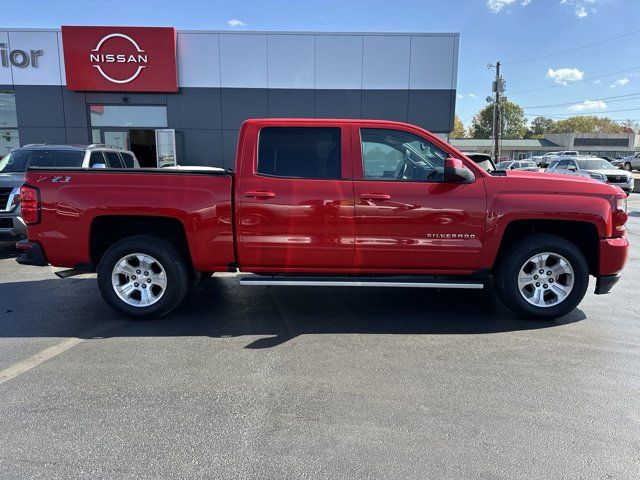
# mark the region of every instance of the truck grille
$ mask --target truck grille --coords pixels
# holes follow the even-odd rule
[[[628,181],[626,176],[622,175],[607,175],[607,181],[610,183],[625,183]]]
[[[0,210],[6,210],[8,206],[8,203],[9,197],[13,189],[13,188],[8,187],[10,188],[0,188]]]
[[[14,228],[13,227],[13,220],[10,218],[0,218],[0,229]]]

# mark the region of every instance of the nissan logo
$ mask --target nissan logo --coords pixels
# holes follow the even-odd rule
[[[119,84],[123,84],[131,82],[137,78],[146,66],[148,59],[145,50],[141,49],[137,42],[127,35],[120,33],[112,33],[103,37],[97,44],[90,54],[90,60],[93,67],[108,81]],[[105,53],[106,45],[110,40],[116,38],[120,38],[129,42],[135,50],[135,53],[128,53],[124,52],[118,53]],[[134,73],[125,78],[114,78],[113,74],[109,75],[105,71],[110,64],[131,64],[137,66]]]

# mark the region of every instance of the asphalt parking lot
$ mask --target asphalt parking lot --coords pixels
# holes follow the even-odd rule
[[[537,478],[638,479],[640,461],[640,194],[630,198],[632,255],[622,279],[609,296],[588,294],[578,310],[554,323],[520,321],[496,301],[491,292],[358,289],[354,290],[271,287],[239,288],[233,275],[207,280],[197,287],[180,309],[161,321],[131,322],[113,313],[102,301],[92,276],[58,280],[52,268],[20,267],[9,244],[0,247],[0,478],[408,478],[493,479]]]

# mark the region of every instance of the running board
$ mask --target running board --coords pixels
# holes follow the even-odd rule
[[[415,288],[456,289],[484,289],[484,283],[466,281],[450,281],[438,279],[437,281],[433,279],[400,278],[396,279],[391,278],[361,277],[346,277],[342,278],[330,277],[309,277],[255,276],[250,276],[240,277],[240,285],[247,286],[265,286],[269,285],[282,286],[315,286],[338,287],[392,287]]]

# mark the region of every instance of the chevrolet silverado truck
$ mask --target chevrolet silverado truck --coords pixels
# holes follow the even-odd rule
[[[482,289],[492,281],[499,298],[518,315],[549,320],[572,312],[586,293],[590,274],[596,278],[595,294],[608,293],[618,279],[628,256],[626,196],[620,188],[585,178],[519,171],[486,171],[440,138],[416,126],[392,121],[317,119],[252,119],[245,122],[239,132],[235,171],[219,169],[124,169],[31,168],[21,189],[22,215],[28,226],[28,238],[17,245],[24,253],[17,260],[21,264],[66,267],[59,277],[96,271],[101,294],[112,308],[133,318],[157,318],[177,308],[200,275],[221,272],[242,272],[239,285],[346,286]]]

